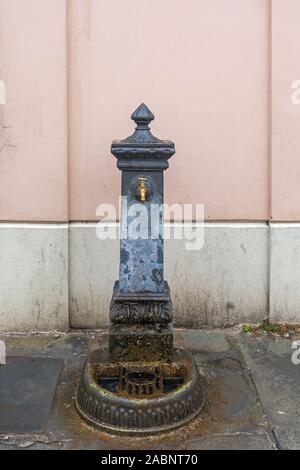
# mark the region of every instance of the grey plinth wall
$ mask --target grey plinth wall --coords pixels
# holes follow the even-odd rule
[[[198,252],[186,252],[183,240],[165,240],[166,276],[172,292],[174,320],[175,326],[195,327],[200,326],[210,327],[259,321],[266,317],[279,321],[300,322],[300,291],[299,287],[300,269],[300,223],[278,223],[274,224],[258,223],[208,222],[205,227],[205,246]],[[5,331],[36,331],[65,330],[72,326],[78,328],[98,328],[107,326],[108,308],[111,297],[111,286],[118,277],[119,240],[99,240],[96,236],[96,223],[44,224],[0,223],[0,330]]]

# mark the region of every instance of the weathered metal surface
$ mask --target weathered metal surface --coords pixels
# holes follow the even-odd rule
[[[113,324],[155,324],[166,325],[172,321],[172,304],[169,287],[166,281],[164,283],[164,288],[162,293],[157,293],[154,295],[151,293],[125,293],[120,292],[118,280],[115,284],[112,298],[110,306],[110,319]]]
[[[164,280],[163,231],[163,172],[168,166],[168,160],[175,152],[174,144],[169,141],[161,141],[150,133],[149,124],[155,117],[143,103],[133,114],[132,118],[137,124],[134,134],[126,139],[113,142],[111,150],[118,160],[118,168],[122,170],[122,206],[119,279],[115,284],[110,309],[109,350],[98,349],[89,356],[77,390],[76,405],[80,414],[91,424],[113,431],[131,433],[150,433],[170,429],[186,422],[198,414],[204,403],[204,392],[196,366],[191,356],[183,350],[174,350],[173,343],[172,305],[168,284]]]
[[[137,434],[151,433],[176,427],[196,416],[204,403],[204,392],[200,382],[198,372],[189,353],[181,350],[175,351],[172,362],[164,363],[154,363],[130,362],[122,363],[110,362],[110,355],[104,350],[98,349],[90,355],[80,382],[76,399],[76,406],[82,416],[89,422],[98,427],[102,427],[113,432],[123,432]],[[169,385],[155,391],[154,395],[146,393],[138,396],[128,393],[127,387],[120,387],[120,379],[127,368],[136,374],[153,374],[153,370],[160,369],[162,381]],[[174,390],[170,385],[173,378]],[[115,388],[113,388],[113,378],[115,378]]]
[[[150,131],[149,124],[155,117],[143,103],[133,114],[132,118],[137,124],[134,134],[126,139],[112,142],[111,150],[118,160],[118,166],[122,170],[122,196],[126,198],[127,215],[123,210],[122,223],[122,234],[126,233],[127,238],[121,240],[119,281],[120,285],[120,291],[125,293],[150,292],[162,292],[164,287],[163,258],[163,216],[162,212],[163,194],[163,171],[168,165],[167,161],[175,151],[174,144],[169,141],[162,141],[152,135]],[[157,211],[154,216],[153,209],[156,205]],[[139,210],[140,216],[136,216]]]
[[[113,141],[111,148],[111,152],[118,160],[118,168],[122,170],[164,170],[168,168],[168,160],[175,152],[175,147],[173,142],[166,140],[161,140],[154,136],[150,131],[149,124],[155,117],[143,102],[132,115],[131,119],[135,121],[137,125],[134,133],[126,139]]]
[[[8,357],[6,365],[0,366],[0,434],[42,433],[46,427],[63,361],[60,359],[42,358],[22,357]]]
[[[124,293],[151,292],[163,292],[164,279],[163,276],[163,243],[162,239],[154,240],[121,240],[121,247],[120,282],[120,291]]]
[[[141,325],[142,324],[127,325],[117,324],[111,326],[109,337],[109,347],[112,358],[116,361],[135,361],[140,360],[144,362],[161,361],[171,360],[173,352],[173,328],[171,324],[164,326],[158,324],[157,326],[149,324]]]
[[[120,243],[120,258],[119,281],[118,287],[120,294],[163,294],[165,288],[163,262],[164,262],[163,247],[163,172],[168,166],[168,160],[175,152],[174,142],[157,139],[150,131],[149,124],[154,118],[153,113],[142,103],[131,116],[137,125],[134,134],[126,139],[113,142],[111,148],[112,153],[118,160],[118,166],[122,171],[122,196],[127,198],[122,208],[121,229],[123,237],[127,236]],[[143,183],[144,193],[145,198],[141,196],[141,180]],[[130,168],[127,166],[130,161]]]

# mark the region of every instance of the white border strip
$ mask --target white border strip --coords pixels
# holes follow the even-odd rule
[[[270,224],[264,221],[260,222],[213,222],[207,221],[203,224],[202,222],[187,222],[184,224],[181,222],[165,222],[165,227],[183,227],[185,226],[211,228],[265,228],[269,226],[272,228],[300,228],[300,222],[270,222]],[[96,228],[100,221],[98,222],[72,222],[68,223],[64,222],[46,222],[36,223],[6,222],[0,222],[0,228],[12,228],[29,229],[33,228],[48,229],[52,229],[56,228],[60,229],[77,228]],[[105,225],[110,226],[119,226],[119,222],[106,222]]]
[[[188,227],[186,226],[193,227],[216,228],[265,228],[269,225],[265,222],[204,222],[192,222],[186,221],[185,223],[179,222],[165,222],[164,225],[166,227]],[[69,224],[70,228],[78,228],[76,227],[85,228],[90,228],[97,227],[100,222],[72,222]],[[112,222],[103,222],[103,226],[104,225],[111,227],[119,226],[119,222],[116,223],[111,221]]]
[[[25,223],[15,222],[17,223],[9,222],[0,222],[0,229],[2,228],[15,229],[15,228],[19,229],[29,229],[33,228],[38,229],[68,229],[69,225],[68,223],[59,223],[55,222],[55,223],[50,222],[44,223]]]
[[[273,222],[269,224],[272,229],[275,228],[300,228],[300,222],[277,222]]]

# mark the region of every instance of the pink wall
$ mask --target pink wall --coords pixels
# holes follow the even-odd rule
[[[66,90],[66,6],[63,0],[0,0],[0,79],[5,80],[7,91],[7,104],[0,106],[0,219],[5,220],[63,220],[67,218],[67,178]]]
[[[297,191],[300,172],[299,106],[290,104],[292,80],[300,80],[299,39],[300,0],[177,0],[56,0],[0,0],[0,79],[5,80],[7,88],[7,103],[0,108],[0,158],[0,220],[96,220],[96,206],[102,202],[116,202],[120,187],[120,176],[109,150],[111,140],[129,135],[133,128],[129,116],[140,102],[144,100],[157,116],[152,131],[160,137],[175,140],[177,150],[166,176],[166,202],[204,203],[207,220],[225,219],[264,220],[272,217],[278,220],[300,220],[300,205]]]
[[[97,205],[101,202],[115,201],[119,191],[120,182],[115,160],[109,153],[110,140],[127,136],[133,130],[129,115],[143,100],[157,116],[152,130],[160,137],[174,139],[178,153],[172,160],[166,179],[166,202],[205,203],[206,217],[212,219],[264,219],[268,217],[267,91],[268,67],[268,2],[263,0],[188,0],[161,0],[153,2],[146,0],[84,0],[76,0],[71,3],[71,106],[70,217],[75,220],[94,219]]]
[[[293,91],[291,87],[293,82],[300,79],[300,0],[273,0],[272,5],[272,218],[281,220],[300,220],[300,104],[293,104],[291,97]]]

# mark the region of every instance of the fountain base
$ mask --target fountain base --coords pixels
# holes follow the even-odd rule
[[[103,347],[92,352],[88,358],[78,385],[75,401],[78,412],[90,424],[110,432],[136,434],[155,433],[159,431],[165,431],[180,426],[195,417],[204,406],[205,396],[200,377],[192,356],[186,351],[178,349],[174,350],[170,361],[150,362],[112,362],[108,349]]]

